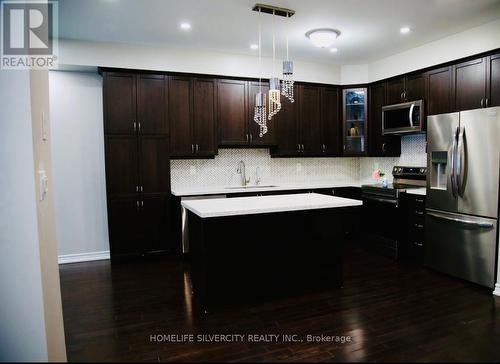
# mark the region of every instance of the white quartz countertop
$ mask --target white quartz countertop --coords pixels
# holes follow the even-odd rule
[[[203,218],[230,216],[281,212],[348,207],[361,206],[362,201],[313,193],[303,193],[301,194],[260,196],[229,198],[224,198],[193,200],[183,201],[182,206],[188,210]]]
[[[174,196],[193,196],[206,195],[221,194],[246,193],[258,192],[279,191],[293,190],[310,189],[335,188],[344,187],[361,187],[361,185],[373,183],[373,181],[356,181],[352,182],[340,182],[318,183],[278,185],[270,183],[271,186],[253,186],[245,188],[229,187],[203,187],[180,189],[172,189],[171,192]]]
[[[426,188],[424,187],[420,188],[414,189],[407,189],[406,192],[407,194],[420,195],[425,196],[426,194]]]

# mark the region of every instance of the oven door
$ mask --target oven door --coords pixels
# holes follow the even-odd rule
[[[398,246],[401,234],[400,233],[400,216],[398,199],[384,196],[368,194],[363,194],[362,198],[363,202],[363,222],[365,225],[362,230],[364,235],[363,244],[369,250],[396,260],[399,254]]]
[[[397,135],[409,133],[417,133],[422,131],[423,113],[424,108],[423,104],[423,100],[417,100],[419,101],[410,102],[387,106],[382,107],[382,135],[398,134]]]

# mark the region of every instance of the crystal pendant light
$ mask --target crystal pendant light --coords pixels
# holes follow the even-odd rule
[[[266,94],[262,92],[261,70],[262,68],[262,58],[261,26],[261,19],[260,17],[261,11],[259,7],[259,45],[258,43],[259,51],[259,91],[255,97],[254,120],[259,126],[259,136],[261,137],[267,133],[267,121],[266,98]]]
[[[275,74],[275,33],[274,20],[275,12],[273,9],[273,76],[270,80],[269,98],[268,119],[271,120],[273,116],[277,114],[281,110],[280,89],[280,83],[278,78],[274,76]]]
[[[293,67],[293,62],[289,60],[289,48],[288,33],[286,39],[286,60],[283,61],[283,78],[282,85],[281,94],[285,97],[292,103],[294,102],[294,90]],[[288,20],[289,14],[287,11],[287,18]]]

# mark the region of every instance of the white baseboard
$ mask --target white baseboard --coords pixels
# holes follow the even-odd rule
[[[500,283],[497,283],[495,286],[495,290],[493,292],[494,295],[499,296],[500,296]]]
[[[62,255],[58,255],[58,263],[61,264],[83,262],[101,260],[110,260],[110,251],[102,251],[100,252],[94,252],[74,254]]]

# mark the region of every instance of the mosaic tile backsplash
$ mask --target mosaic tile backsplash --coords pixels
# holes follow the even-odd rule
[[[254,185],[258,166],[261,185],[272,184],[280,185],[295,184],[367,181],[371,179],[372,170],[377,168],[387,173],[389,180],[393,165],[426,166],[425,135],[411,135],[402,138],[402,152],[400,157],[394,158],[271,158],[268,149],[219,149],[219,154],[215,159],[201,160],[171,160],[171,181],[173,189],[235,186],[240,185],[240,175],[236,173],[238,162],[242,159],[246,165],[246,175],[251,179],[250,183]]]

